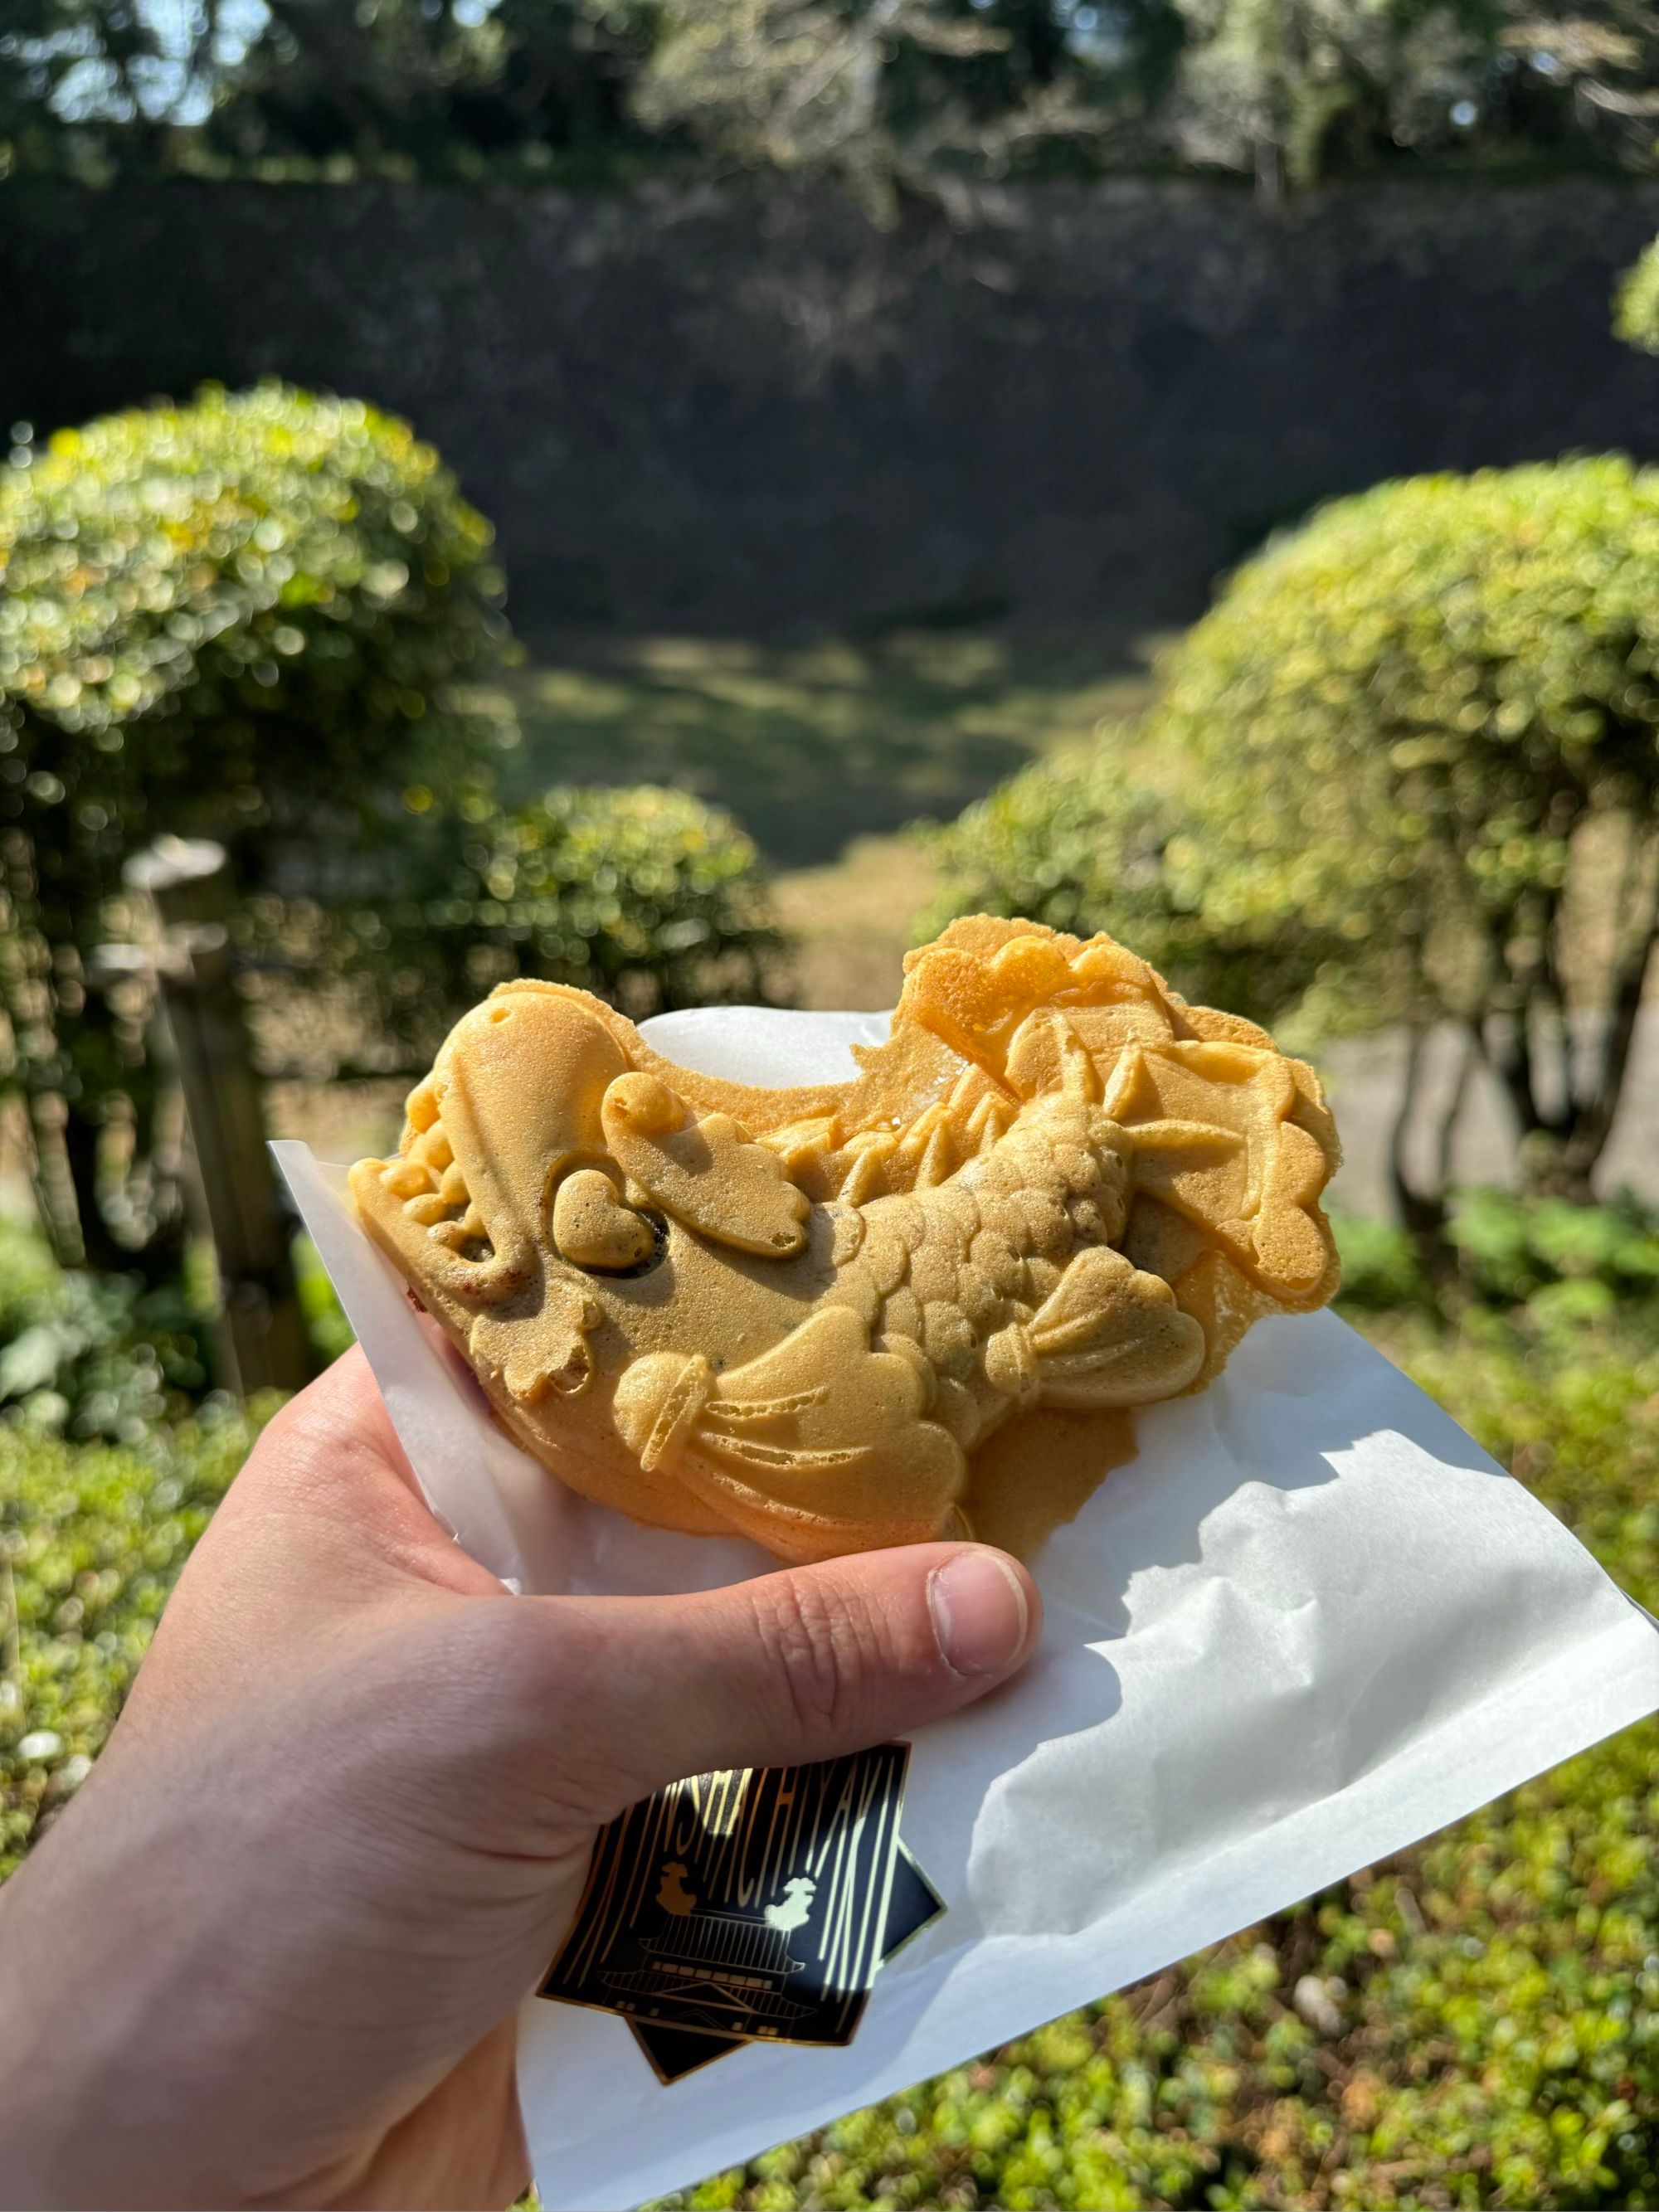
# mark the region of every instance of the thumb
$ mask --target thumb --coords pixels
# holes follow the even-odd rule
[[[698,1772],[813,1761],[860,1748],[955,1711],[1018,1670],[1036,1645],[1042,1601],[1026,1569],[985,1546],[933,1544],[844,1557],[703,1593],[668,1598],[520,1600],[542,1609],[558,1692],[557,1743],[564,1790],[587,1788],[595,1818],[609,1819],[649,1790]]]

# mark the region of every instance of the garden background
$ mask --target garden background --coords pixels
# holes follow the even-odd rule
[[[0,31],[0,1877],[86,1776],[176,1571],[280,1390],[346,1340],[338,1310],[258,1167],[261,1128],[349,1158],[392,1141],[403,1093],[457,1008],[514,971],[584,983],[636,1013],[719,998],[888,1006],[907,944],[976,907],[1120,933],[1192,994],[1267,1020],[1324,1072],[1351,1155],[1337,1188],[1347,1313],[1565,1518],[1636,1598],[1659,1607],[1659,10],[1619,0],[12,0]],[[1659,1793],[1648,1723],[1404,1856],[1025,2041],[687,2194],[707,2205],[1641,2205],[1659,2203]]]

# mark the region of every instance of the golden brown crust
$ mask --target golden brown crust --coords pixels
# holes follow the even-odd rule
[[[357,1164],[351,1182],[363,1224],[463,1352],[515,1436],[582,1492],[665,1527],[746,1533],[787,1557],[811,1558],[989,1522],[1034,1529],[1075,1508],[1083,1422],[1099,1422],[1103,1464],[1121,1455],[1126,1407],[1203,1386],[1256,1317],[1320,1305],[1336,1286],[1335,1255],[1319,1200],[1340,1155],[1316,1078],[1252,1024],[1180,1000],[1144,963],[1103,935],[1084,942],[1033,924],[975,916],[910,957],[889,1042],[856,1050],[860,1073],[844,1084],[767,1089],[705,1077],[665,1060],[614,1008],[564,986],[507,983],[458,1024],[410,1105],[397,1158]],[[1065,1422],[1066,1475],[1013,1449],[1042,1407]],[[1056,1500],[1011,1506],[1001,1488],[1048,1480]]]

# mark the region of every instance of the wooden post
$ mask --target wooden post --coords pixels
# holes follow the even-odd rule
[[[289,1230],[264,1135],[260,1096],[241,1000],[236,989],[229,937],[230,889],[226,853],[218,844],[163,836],[127,864],[125,879],[153,902],[160,934],[155,969],[173,1048],[217,1263],[222,1310],[221,1340],[227,1382],[240,1392],[302,1387],[315,1370],[292,1270]]]

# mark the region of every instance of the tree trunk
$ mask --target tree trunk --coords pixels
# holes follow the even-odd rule
[[[66,1270],[82,1267],[87,1259],[65,1141],[64,1102],[58,1093],[42,1089],[30,1092],[27,1101],[33,1158],[31,1180],[39,1221],[58,1267]]]
[[[164,838],[128,864],[127,880],[151,898],[162,929],[159,977],[219,1268],[222,1302],[221,1363],[234,1389],[301,1389],[315,1367],[298,1299],[280,1190],[264,1139],[260,1097],[228,943],[229,884],[222,848]]]
[[[1418,1263],[1426,1281],[1437,1294],[1448,1295],[1456,1280],[1455,1253],[1445,1237],[1448,1216],[1443,1170],[1440,1189],[1423,1192],[1411,1182],[1406,1158],[1407,1137],[1413,1121],[1429,1033],[1426,1026],[1418,1023],[1408,1032],[1407,1056],[1389,1144],[1389,1179],[1401,1223],[1412,1241]],[[1441,1129],[1438,1149],[1443,1162],[1449,1152],[1453,1112]]]
[[[116,1273],[133,1266],[136,1256],[118,1242],[109,1226],[101,1205],[103,1126],[101,1102],[67,1100],[62,1134],[67,1170],[73,1191],[82,1253],[81,1265],[99,1272]]]
[[[1648,885],[1636,924],[1616,963],[1611,982],[1611,1000],[1593,1088],[1588,1099],[1576,1101],[1562,1146],[1557,1171],[1563,1194],[1589,1203],[1592,1175],[1611,1135],[1628,1072],[1643,1001],[1646,978],[1659,938],[1659,880]]]
[[[1267,209],[1276,210],[1282,204],[1285,196],[1285,177],[1282,151],[1277,138],[1269,129],[1258,133],[1254,143],[1253,158],[1255,195],[1259,204]]]
[[[1522,973],[1510,975],[1516,1024],[1510,1051],[1492,1056],[1515,1107],[1521,1140],[1521,1170],[1525,1189],[1587,1205],[1593,1202],[1592,1178],[1616,1121],[1639,1020],[1644,982],[1659,937],[1659,844],[1642,820],[1632,818],[1620,881],[1613,892],[1614,946],[1607,982],[1607,1018],[1588,1085],[1578,1079],[1558,955],[1562,898],[1558,890],[1547,895],[1531,938],[1534,955]],[[1533,1093],[1530,1070],[1519,1067],[1516,1050],[1526,1042],[1532,1007],[1554,1014],[1559,1038],[1562,1102],[1558,1110],[1542,1113]]]

